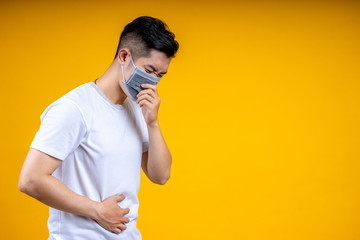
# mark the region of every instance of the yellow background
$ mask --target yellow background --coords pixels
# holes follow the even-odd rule
[[[143,173],[139,196],[140,204],[138,226],[144,240],[193,239],[293,240],[298,239],[351,240],[360,239],[360,156],[359,152],[360,88],[359,68],[360,58],[360,5],[353,1],[299,1],[295,2],[237,1],[136,1],[12,1],[0,3],[1,142],[0,181],[1,192],[0,205],[0,239],[47,239],[48,207],[18,190],[18,179],[21,167],[33,138],[40,125],[40,115],[48,105],[74,88],[101,76],[113,60],[121,31],[126,24],[138,16],[149,15],[165,20],[181,45],[177,57],[171,62],[168,73],[158,85],[161,101],[159,119],[163,133],[173,157],[171,178],[164,186],[152,184]]]

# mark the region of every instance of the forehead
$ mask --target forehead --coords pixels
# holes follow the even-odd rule
[[[164,53],[160,51],[153,49],[150,52],[150,57],[140,57],[137,62],[139,64],[143,65],[143,66],[147,65],[151,65],[157,68],[158,71],[166,71],[170,63],[171,59]]]

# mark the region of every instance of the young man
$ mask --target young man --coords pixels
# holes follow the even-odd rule
[[[32,142],[21,171],[19,179],[19,190],[50,206],[48,223],[49,239],[63,240],[116,239],[141,239],[141,235],[136,226],[139,206],[137,195],[140,187],[140,172],[142,168],[147,177],[156,184],[165,184],[169,178],[172,158],[162,135],[157,117],[160,103],[156,85],[162,76],[166,73],[171,60],[175,55],[179,46],[173,34],[161,20],[150,17],[139,17],[125,27],[120,37],[118,48],[113,62],[103,75],[94,81],[87,82],[72,90],[49,105],[41,115],[41,125]]]

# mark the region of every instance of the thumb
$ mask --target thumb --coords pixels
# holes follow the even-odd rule
[[[116,195],[116,199],[115,197],[116,202],[123,201],[125,198],[126,197],[125,194],[120,194],[122,195]]]

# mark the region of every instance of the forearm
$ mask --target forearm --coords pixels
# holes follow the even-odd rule
[[[149,175],[151,175],[153,179],[157,179],[161,182],[165,182],[169,179],[170,175],[170,171],[172,160],[171,154],[168,148],[161,132],[160,126],[157,121],[154,125],[148,125],[149,141],[148,160],[147,164],[147,168]]]
[[[64,184],[54,177],[50,175],[43,176],[37,177],[29,182],[24,192],[45,204],[51,207],[64,211],[83,216],[89,217],[93,219],[97,218],[96,211],[96,205],[98,202],[91,200],[84,196],[79,195],[75,193],[65,186]]]

